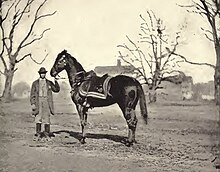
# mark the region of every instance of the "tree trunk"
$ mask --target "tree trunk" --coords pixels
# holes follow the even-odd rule
[[[157,98],[156,90],[153,88],[149,90],[149,103],[153,103],[156,102]]]
[[[216,65],[214,77],[215,93],[215,100],[217,105],[220,105],[220,45],[216,45],[215,49],[216,51]]]
[[[12,83],[14,75],[14,68],[14,67],[10,69],[12,70],[8,70],[5,75],[5,83],[2,97],[0,98],[4,101],[10,101],[10,100],[12,97]]]

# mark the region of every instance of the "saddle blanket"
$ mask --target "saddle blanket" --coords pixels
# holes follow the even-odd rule
[[[109,75],[105,75],[101,77],[96,76],[92,78],[89,80],[83,81],[79,88],[79,94],[83,97],[92,97],[102,99],[106,99],[107,96],[111,94],[109,94],[110,86],[109,81],[110,81],[112,77],[108,76]]]

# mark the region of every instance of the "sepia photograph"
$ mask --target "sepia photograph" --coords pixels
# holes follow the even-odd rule
[[[0,0],[0,132],[0,172],[155,172],[220,172],[220,0],[119,0],[62,0]]]

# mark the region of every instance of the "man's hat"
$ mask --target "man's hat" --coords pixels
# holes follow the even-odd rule
[[[47,70],[43,67],[41,67],[38,72],[39,74],[43,73],[47,73]]]

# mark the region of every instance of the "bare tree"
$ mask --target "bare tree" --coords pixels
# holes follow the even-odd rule
[[[209,66],[214,68],[215,72],[214,77],[215,91],[215,95],[216,103],[220,105],[220,87],[219,89],[220,83],[220,34],[220,0],[200,0],[194,1],[192,0],[192,3],[189,5],[181,5],[179,6],[187,8],[187,12],[194,13],[204,18],[208,23],[210,27],[211,28],[205,29],[206,28],[201,28],[204,32],[205,37],[214,44],[215,50],[216,59],[216,63],[215,65],[211,65],[207,63],[205,63]]]
[[[204,32],[205,37],[210,41],[213,43],[216,58],[216,62],[215,65],[212,65],[208,64],[208,66],[213,67],[215,71],[214,74],[215,97],[216,104],[220,106],[220,0],[198,0],[196,1],[192,0],[192,3],[189,5],[179,5],[182,7],[187,8],[187,12],[194,13],[200,16],[205,19],[207,23],[208,21],[209,28],[201,28]],[[215,153],[216,157],[213,161],[214,163],[214,160],[216,164],[216,168],[219,169],[220,167],[220,151],[219,153],[220,147],[219,133],[218,131],[216,139],[218,143],[217,144],[217,149]],[[218,122],[218,126],[217,130],[220,131],[220,119]],[[219,118],[220,116],[220,109],[219,111]]]
[[[0,60],[3,67],[3,70],[0,71],[5,77],[5,83],[3,92],[2,99],[8,100],[12,97],[11,91],[12,83],[14,75],[17,69],[17,64],[21,62],[27,58],[31,58],[33,62],[38,64],[42,64],[45,59],[47,55],[45,57],[41,62],[37,62],[32,56],[32,53],[30,52],[27,53],[28,49],[26,48],[28,47],[36,42],[41,40],[46,32],[50,30],[50,28],[44,29],[39,35],[34,33],[37,24],[43,19],[50,16],[55,15],[56,11],[52,13],[41,14],[42,7],[43,8],[48,0],[37,1],[35,0],[0,0],[0,23],[1,37]],[[30,25],[22,29],[27,31],[26,32],[21,39],[19,33],[19,27],[24,21]]]
[[[122,51],[119,51],[119,56],[122,60],[135,68],[138,76],[142,78],[144,82],[148,84],[151,91],[149,98],[151,102],[156,102],[156,90],[161,88],[161,81],[167,81],[175,83],[181,83],[184,77],[185,77],[184,73],[179,70],[179,63],[183,61],[172,54],[176,51],[179,44],[178,39],[179,41],[179,32],[176,33],[173,39],[175,41],[169,41],[171,40],[170,36],[166,32],[166,28],[163,23],[163,21],[159,18],[157,18],[153,12],[147,11],[147,18],[140,15],[141,23],[140,27],[141,31],[139,34],[139,41],[136,43],[126,36],[128,40],[129,44],[118,45],[118,47],[123,48]]]

